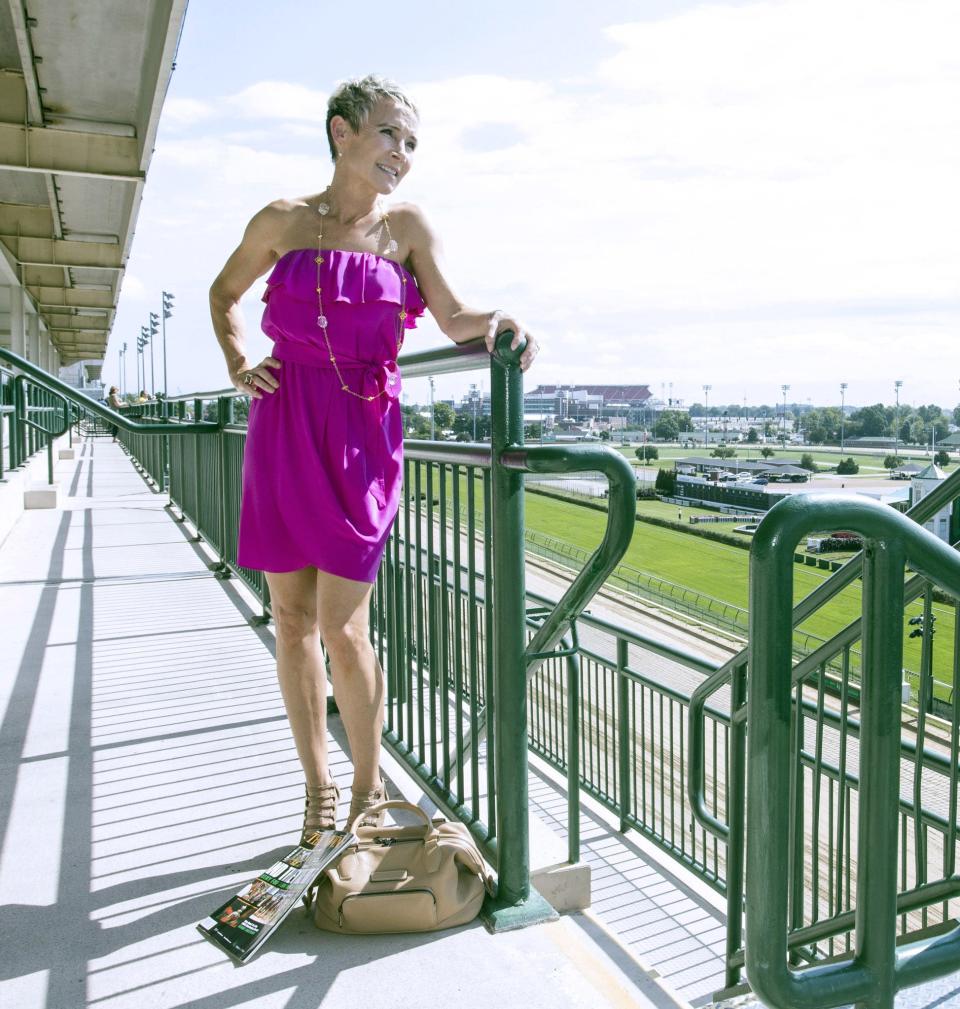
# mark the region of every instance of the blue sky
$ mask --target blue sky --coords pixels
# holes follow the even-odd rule
[[[785,381],[797,402],[834,403],[845,380],[848,403],[892,402],[894,379],[903,379],[903,402],[960,401],[960,290],[960,58],[956,53],[960,8],[951,0],[763,0],[737,3],[495,2],[480,6],[417,2],[366,14],[356,5],[292,3],[194,3],[190,6],[151,166],[104,376],[114,382],[120,341],[129,345],[128,385],[134,385],[134,337],[164,289],[175,291],[178,311],[167,327],[171,392],[221,388],[227,384],[223,358],[209,325],[205,293],[250,216],[270,199],[322,190],[331,174],[323,129],[326,97],[338,80],[375,70],[401,81],[421,107],[421,148],[397,197],[421,203],[443,238],[449,280],[468,305],[511,310],[539,336],[545,350],[526,383],[639,381],[692,403],[709,382],[711,402],[775,402]],[[249,355],[258,361],[271,347],[259,328],[261,281],[243,299]],[[423,350],[446,338],[427,320],[404,349]],[[439,377],[439,394],[457,394],[483,375]],[[424,383],[408,382],[410,400],[426,399]]]

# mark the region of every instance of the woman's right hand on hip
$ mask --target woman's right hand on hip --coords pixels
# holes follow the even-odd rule
[[[282,361],[268,355],[260,363],[251,367],[242,367],[230,375],[231,381],[235,388],[255,399],[263,398],[264,392],[272,393],[279,388],[279,382],[269,368],[281,368]]]

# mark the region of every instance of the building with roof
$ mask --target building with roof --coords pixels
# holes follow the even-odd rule
[[[600,420],[624,419],[626,423],[636,423],[643,419],[650,419],[654,400],[648,385],[599,384],[595,385],[542,385],[524,394],[524,413],[528,416],[552,417],[558,420],[565,419],[581,422]]]
[[[960,541],[960,502],[951,502],[946,505],[929,520],[923,526],[948,544]],[[911,507],[914,506],[939,486],[946,478],[946,474],[933,463],[914,475],[911,481]]]

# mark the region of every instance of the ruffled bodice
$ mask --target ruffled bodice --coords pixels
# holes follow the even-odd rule
[[[413,275],[396,261],[371,253],[325,248],[319,276],[328,339],[342,371],[349,366],[393,363],[402,344],[405,329],[414,327],[426,307]],[[295,249],[281,256],[267,280],[267,287],[262,299],[266,304],[261,325],[264,332],[275,341],[276,356],[322,367],[330,363],[323,332],[317,322],[318,314],[316,248]],[[407,314],[403,320],[398,319],[401,309]]]

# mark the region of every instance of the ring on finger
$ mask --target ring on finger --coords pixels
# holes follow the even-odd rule
[[[248,385],[252,385],[254,380],[254,374],[251,370],[244,375],[243,380],[244,384]]]

